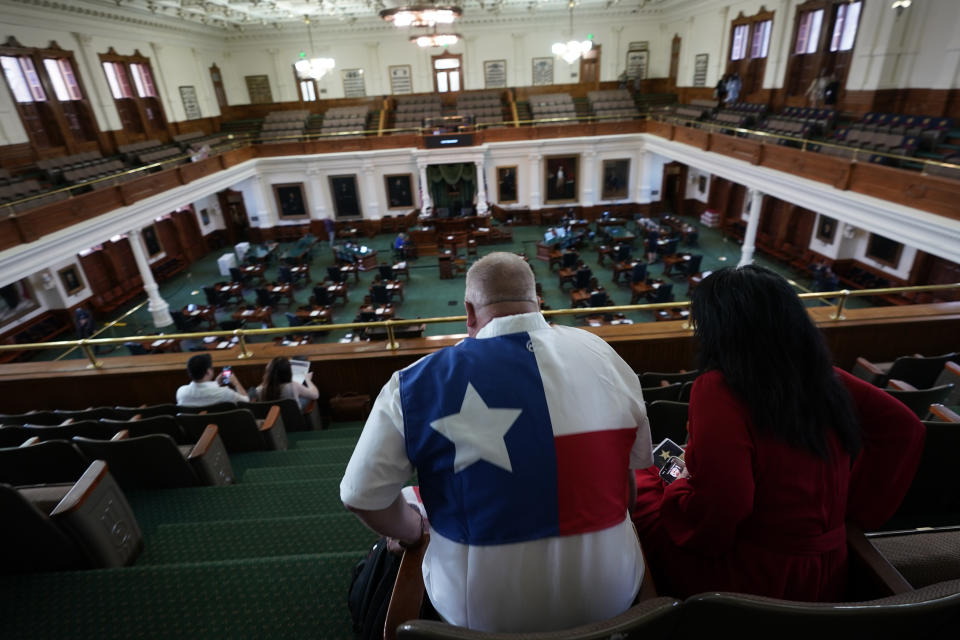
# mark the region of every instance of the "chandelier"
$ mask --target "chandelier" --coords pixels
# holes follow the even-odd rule
[[[570,65],[592,49],[592,41],[588,39],[581,41],[577,41],[573,39],[573,9],[575,5],[575,0],[570,0],[568,4],[569,10],[569,29],[570,39],[566,42],[558,42],[553,44],[551,50],[553,54],[563,59]]]
[[[379,13],[380,17],[386,21],[391,22],[398,27],[433,27],[439,24],[451,24],[462,15],[462,9],[454,5],[421,4],[421,5],[403,6],[384,10]]]
[[[410,42],[417,44],[421,48],[450,46],[456,44],[460,38],[460,34],[454,33],[438,33],[435,26],[433,32],[419,35],[410,36]]]
[[[314,57],[308,59],[305,52],[300,52],[300,59],[295,62],[294,66],[299,79],[304,80],[312,79],[318,80],[335,67],[335,60],[332,58],[323,58],[315,57],[315,53],[312,35],[311,22],[308,16],[304,16],[304,20],[307,26],[308,35],[310,46],[310,52]]]

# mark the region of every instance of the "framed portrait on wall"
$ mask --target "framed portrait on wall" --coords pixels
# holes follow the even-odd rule
[[[545,161],[545,203],[569,203],[578,201],[578,162],[579,158],[576,154],[567,156],[546,156]]]
[[[303,183],[272,184],[278,215],[282,218],[301,218],[308,217],[308,213],[307,202]]]
[[[329,176],[328,180],[330,189],[336,218],[344,218],[357,217],[361,216],[360,202],[358,192],[356,175],[342,175],[340,176]]]
[[[388,209],[400,209],[413,207],[412,182],[412,178],[411,174],[384,175],[386,185]]]
[[[411,65],[393,65],[388,67],[390,82],[391,94],[408,94],[412,93],[412,78]]]
[[[163,248],[158,236],[156,226],[152,224],[142,229],[142,233],[143,243],[146,249],[148,256],[152,258],[163,252]]]
[[[484,81],[486,89],[497,88],[504,88],[507,86],[506,71],[506,59],[499,60],[488,60],[483,62],[484,72]]]
[[[517,183],[517,166],[505,166],[496,168],[497,182],[497,200],[499,204],[508,204],[518,202]]]
[[[825,244],[833,244],[837,228],[837,220],[828,216],[820,215],[817,228],[816,238]]]
[[[867,257],[895,269],[899,267],[903,244],[880,235],[871,233],[869,237],[867,248],[865,253]]]
[[[83,282],[81,279],[76,265],[71,265],[57,271],[67,295],[72,295],[77,293],[83,289]]]
[[[625,159],[620,159],[604,160],[602,165],[603,179],[601,195],[601,200],[614,200],[627,198],[629,178],[630,158]]]
[[[538,57],[532,59],[532,85],[537,86],[552,85],[554,82],[554,59],[551,57]]]

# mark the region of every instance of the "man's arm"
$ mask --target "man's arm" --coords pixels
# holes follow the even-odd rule
[[[365,510],[346,505],[367,527],[380,534],[397,540],[405,546],[415,546],[423,536],[426,526],[425,522],[418,509],[408,504],[401,494],[389,507],[379,510]]]

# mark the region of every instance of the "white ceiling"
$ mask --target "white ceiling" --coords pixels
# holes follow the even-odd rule
[[[302,26],[306,16],[316,25],[352,24],[360,21],[377,21],[381,9],[416,4],[429,4],[432,0],[71,0],[72,5],[86,5],[93,9],[178,20],[227,31],[253,31]],[[459,5],[463,10],[463,21],[469,23],[472,17],[480,17],[540,14],[554,16],[568,13],[568,0],[452,0],[449,4]],[[576,0],[575,17],[612,9],[650,15],[660,14],[667,10],[702,4],[705,0]],[[437,4],[446,4],[445,0],[437,0]]]

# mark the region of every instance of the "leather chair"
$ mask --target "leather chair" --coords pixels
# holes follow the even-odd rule
[[[228,452],[233,453],[251,451],[274,450],[287,450],[287,441],[286,432],[281,420],[279,407],[272,407],[265,420],[258,421],[249,409],[236,409],[229,411],[201,414],[192,414],[184,413],[178,414],[177,419],[187,436],[199,440],[207,425],[214,424],[218,426],[220,436]]]
[[[689,408],[689,403],[666,400],[655,400],[647,404],[647,414],[650,424],[652,441],[655,445],[667,438],[680,445],[685,445],[688,436],[687,427]]]
[[[234,474],[224,444],[217,434],[217,427],[211,424],[206,427],[202,435],[193,446],[180,447],[169,435],[155,434],[123,439],[97,440],[78,437],[73,441],[90,459],[105,460],[117,482],[124,490],[148,490],[200,486],[215,486],[233,484]]]
[[[930,405],[943,402],[952,391],[954,387],[953,383],[935,387],[918,389],[903,381],[891,378],[885,391],[902,402],[921,419],[925,419],[929,412]]]
[[[28,446],[0,449],[0,483],[15,485],[38,485],[50,483],[71,483],[77,481],[89,466],[89,460],[77,447],[67,440],[52,440]]]
[[[0,573],[13,573],[131,566],[143,548],[143,536],[128,502],[108,471],[105,461],[97,460],[86,467],[76,480],[42,487],[15,487],[0,483],[0,510],[4,515],[4,526],[0,530]]]
[[[956,362],[960,357],[957,353],[951,352],[940,356],[924,357],[919,355],[898,357],[891,363],[873,363],[862,357],[857,359],[851,373],[877,386],[884,387],[889,379],[896,379],[905,381],[918,389],[926,389],[935,385],[945,366],[949,362]]]
[[[651,387],[660,385],[664,381],[669,383],[693,381],[699,374],[700,370],[694,370],[690,371],[676,372],[671,373],[645,372],[639,375],[640,383],[642,387]]]
[[[666,385],[642,388],[643,398],[645,402],[650,403],[659,400],[663,400],[678,401],[679,395],[682,387],[682,383],[674,383]]]

